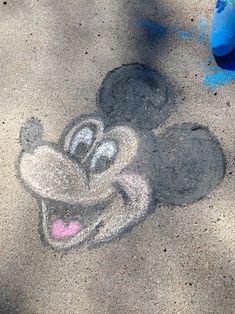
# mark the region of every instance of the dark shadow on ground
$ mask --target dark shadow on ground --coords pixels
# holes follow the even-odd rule
[[[136,1],[134,6],[131,1],[124,1],[124,9],[127,9],[129,16],[129,20],[133,27],[134,34],[133,35],[133,44],[135,48],[134,53],[137,59],[137,61],[141,61],[145,64],[153,66],[156,62],[157,56],[166,45],[168,41],[167,39],[168,31],[162,22],[167,15],[166,11],[170,14],[166,7],[166,2],[157,0],[158,1],[150,0],[142,0],[140,1]]]
[[[1,283],[0,290],[0,314],[13,314],[22,313],[21,309],[22,305],[22,294],[20,290],[19,291],[14,287],[13,286]]]

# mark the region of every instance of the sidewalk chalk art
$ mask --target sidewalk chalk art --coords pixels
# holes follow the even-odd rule
[[[25,122],[20,132],[20,140],[22,148],[17,165],[19,180],[39,203],[39,231],[43,242],[56,250],[66,250],[83,246],[94,247],[119,238],[128,232],[148,215],[154,212],[160,203],[178,205],[183,205],[197,201],[215,189],[225,176],[226,163],[222,149],[218,141],[208,128],[194,123],[184,123],[170,127],[157,136],[153,130],[166,120],[175,106],[173,90],[167,80],[152,69],[140,64],[129,64],[116,69],[107,74],[97,94],[97,106],[99,110],[93,114],[81,115],[66,126],[62,133],[58,143],[46,142],[43,138],[43,126],[35,117]]]

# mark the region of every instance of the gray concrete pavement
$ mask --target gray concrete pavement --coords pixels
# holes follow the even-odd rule
[[[210,54],[208,43],[200,44],[194,37],[188,41],[177,35],[179,30],[198,29],[201,16],[210,19],[213,8],[213,1],[155,0],[84,1],[8,0],[6,4],[0,3],[0,79],[1,83],[0,102],[0,171],[2,179],[0,185],[0,313],[96,313],[118,314],[123,313],[175,313],[196,314],[233,313],[234,301],[234,191],[235,187],[234,172],[235,157],[234,106],[235,93],[234,80],[211,91],[202,83],[205,75],[204,65]],[[165,122],[156,130],[156,134],[177,123],[187,122],[205,125],[214,133],[223,148],[227,162],[226,174],[222,183],[205,198],[186,206],[158,205],[156,211],[121,239],[91,250],[83,247],[78,250],[56,251],[41,242],[38,230],[39,208],[36,200],[18,179],[16,164],[22,148],[20,144],[20,129],[28,118],[35,117],[43,123],[44,141],[57,142],[66,125],[81,114],[93,113],[96,109],[96,95],[106,74],[121,65],[135,62],[147,64],[169,80],[175,91],[176,108]],[[170,31],[164,36],[157,26],[156,38],[140,26],[139,20],[156,21],[162,25],[170,25]]]

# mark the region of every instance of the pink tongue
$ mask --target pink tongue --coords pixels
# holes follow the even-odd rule
[[[64,221],[61,219],[57,219],[53,222],[52,227],[52,236],[57,239],[59,239],[72,236],[76,234],[79,230],[81,228],[81,224],[77,221],[72,221],[65,225]]]

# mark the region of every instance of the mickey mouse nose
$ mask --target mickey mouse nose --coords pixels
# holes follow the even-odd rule
[[[42,142],[43,133],[43,129],[41,124],[40,121],[34,118],[30,118],[32,119],[27,120],[23,127],[21,128],[20,135],[20,142],[23,150],[26,151],[31,151],[41,144]]]

